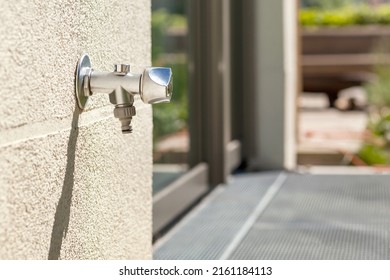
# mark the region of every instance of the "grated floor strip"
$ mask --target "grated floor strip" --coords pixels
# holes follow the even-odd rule
[[[219,187],[219,193],[211,199],[209,199],[199,206],[199,211],[182,222],[174,233],[156,244],[154,252],[154,259],[219,259],[244,224],[247,218],[255,209],[259,201],[264,195],[270,186],[279,176],[280,172],[273,172],[264,174],[236,175],[228,185]]]
[[[275,183],[278,173],[258,173],[235,176],[233,181],[209,201],[178,230],[157,247],[154,253],[155,259],[220,259],[229,247],[233,248],[226,256],[231,259],[390,259],[390,175],[306,175],[290,174],[268,204],[250,225],[242,237],[237,238],[251,215],[260,204],[270,187]],[[240,240],[233,246],[231,245],[234,240]]]

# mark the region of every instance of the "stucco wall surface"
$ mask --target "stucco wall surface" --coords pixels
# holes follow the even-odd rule
[[[77,108],[74,95],[74,74],[77,61],[83,52],[89,53],[94,69],[112,70],[114,63],[129,63],[133,65],[132,71],[140,71],[150,63],[150,0],[104,0],[6,1],[0,0],[0,215],[0,259],[151,259],[151,231],[152,117],[151,108],[136,98],[137,115],[133,119],[133,134],[122,135],[119,121],[114,118],[108,96],[104,94],[95,94],[90,100],[88,108],[82,112]]]

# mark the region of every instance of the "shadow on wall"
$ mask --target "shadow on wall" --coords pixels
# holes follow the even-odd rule
[[[61,194],[56,210],[52,232],[48,257],[49,260],[55,260],[59,259],[62,245],[63,239],[66,235],[68,228],[70,216],[70,210],[72,195],[74,184],[75,157],[77,140],[79,132],[78,124],[79,120],[80,110],[75,103],[75,110],[73,116],[72,122],[67,149],[67,159],[66,170]]]

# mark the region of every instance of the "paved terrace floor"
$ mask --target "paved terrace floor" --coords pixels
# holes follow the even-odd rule
[[[362,170],[352,168],[350,174],[305,174],[278,172],[235,175],[227,185],[217,187],[212,193],[172,230],[155,244],[154,259],[314,259],[390,259],[390,175],[367,174]]]
[[[367,118],[367,114],[364,110],[344,111],[332,108],[328,108],[328,102],[325,95],[317,94],[301,94],[299,101],[299,118],[298,151],[301,153],[313,152],[318,153],[332,153],[347,152],[354,153],[358,151],[366,135]],[[336,104],[342,107],[342,104],[348,102],[346,96],[353,96],[357,99],[364,99],[364,93],[361,88],[353,88],[343,91],[342,96]],[[364,103],[362,100],[360,103]]]

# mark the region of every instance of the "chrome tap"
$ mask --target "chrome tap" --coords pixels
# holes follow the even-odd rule
[[[113,72],[101,72],[93,70],[88,55],[84,54],[79,60],[76,71],[76,97],[80,108],[84,109],[88,100],[88,97],[96,93],[105,93],[109,94],[109,99],[111,103],[115,105],[114,112],[114,116],[121,121],[123,133],[130,133],[132,129],[131,123],[132,117],[136,115],[136,110],[133,105],[134,101],[134,95],[139,94],[143,102],[150,104],[154,104],[164,102],[169,102],[171,98],[173,89],[172,72],[170,68],[158,67],[149,67],[145,68],[142,74],[131,73],[130,65],[124,64],[116,64]]]

